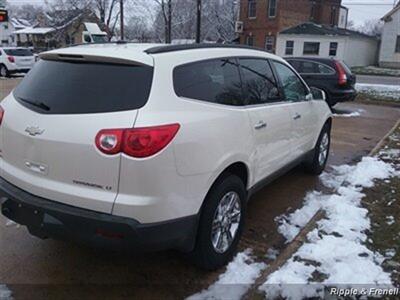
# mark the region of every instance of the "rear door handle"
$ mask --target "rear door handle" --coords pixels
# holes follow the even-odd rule
[[[267,123],[263,121],[259,121],[259,123],[258,123],[253,127],[257,130],[263,129],[267,127]]]
[[[301,119],[301,115],[297,113],[296,113],[294,117],[293,118],[294,120],[298,120]]]

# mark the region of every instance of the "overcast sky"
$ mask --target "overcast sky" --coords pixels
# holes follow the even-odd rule
[[[342,0],[342,4],[348,7],[350,15],[348,20],[353,20],[356,25],[362,25],[366,20],[373,19],[379,19],[385,15],[389,11],[393,8],[393,4],[396,0]],[[42,4],[45,0],[8,0],[9,3],[16,4]]]

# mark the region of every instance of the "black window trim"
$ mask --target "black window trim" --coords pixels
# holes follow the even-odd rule
[[[329,56],[333,56],[335,57],[337,56],[337,52],[339,47],[339,43],[336,41],[331,41],[329,44]],[[332,52],[330,51],[333,51],[334,49],[335,53],[334,55],[330,53]],[[336,47],[334,48],[331,46],[336,45]]]
[[[311,93],[311,91],[309,87],[304,80],[294,68],[294,67],[289,64],[290,63],[285,63],[281,61],[274,59],[270,59],[270,64],[275,74],[275,78],[278,78],[278,83],[282,92],[282,96],[283,94],[285,96],[285,100],[283,100],[283,103],[303,103],[311,101],[306,97]],[[286,100],[286,96],[284,90],[282,82],[273,63],[271,62],[279,63],[287,67],[294,72],[294,73],[301,82],[306,90],[307,93],[304,100],[295,101],[291,100]]]
[[[273,9],[275,13],[274,15],[269,14],[271,13],[271,8],[272,8],[271,4],[271,0],[268,0],[268,9],[267,7],[268,12],[266,13],[268,13],[268,17],[269,19],[273,19],[277,17],[278,7],[278,0],[273,0],[275,1],[275,5]]]
[[[395,45],[395,52],[396,54],[400,53],[400,35],[398,35],[396,36]]]
[[[268,106],[272,106],[291,103],[299,103],[300,101],[295,102],[293,101],[288,101],[283,98],[284,93],[281,82],[273,65],[270,61],[276,61],[282,63],[282,62],[267,57],[244,55],[234,55],[232,56],[226,56],[202,59],[181,64],[174,66],[172,70],[172,82],[174,79],[174,73],[177,68],[194,64],[204,62],[216,60],[229,59],[235,60],[238,67],[240,80],[242,86],[243,84],[242,73],[241,68],[239,63],[239,59],[257,59],[266,60],[270,66],[275,80],[276,80],[281,97],[280,101],[258,104],[248,104],[241,106],[236,106],[227,104],[211,102],[203,100],[196,99],[180,96],[176,93],[174,81],[172,86],[172,89],[176,97],[184,101],[192,102],[219,107],[224,107],[235,110],[243,110],[262,107]],[[308,91],[311,92],[300,76],[301,81]],[[295,72],[297,77],[298,73],[289,65],[290,68]]]
[[[294,55],[294,51],[295,41],[293,40],[286,40],[285,45],[285,55]],[[288,43],[291,42],[293,45],[290,47],[288,47]],[[289,48],[290,50],[291,48],[291,53],[287,53]]]
[[[305,59],[300,59],[290,58],[285,60],[289,61],[287,62],[291,61],[308,62],[319,64],[324,66],[330,69],[331,71],[331,73],[306,73],[300,72],[296,70],[296,72],[300,74],[301,75],[309,75],[328,76],[335,75],[336,73],[335,69],[330,66],[326,64],[321,62],[313,61]]]
[[[253,20],[257,18],[257,0],[248,0],[247,13],[247,18],[251,20]],[[250,16],[250,6],[251,4],[255,5],[255,14],[254,16]]]
[[[303,44],[303,55],[318,55],[318,56],[320,55],[321,47],[321,42],[308,41],[304,41]],[[306,44],[318,44],[318,52],[316,53],[305,53],[305,50]]]

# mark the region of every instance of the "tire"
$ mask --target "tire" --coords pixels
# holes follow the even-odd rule
[[[203,206],[199,224],[195,248],[190,256],[195,265],[203,269],[210,270],[215,270],[227,264],[233,257],[236,252],[239,241],[243,230],[246,213],[246,197],[247,195],[244,183],[239,177],[228,173],[215,183],[206,198]],[[234,203],[236,205],[231,205],[231,214],[227,213],[228,210],[222,209],[229,207],[223,204]],[[228,242],[229,234],[232,242]],[[226,216],[222,219],[219,217]]]
[[[325,90],[324,91],[326,95],[326,101],[329,107],[332,109],[337,103],[335,100],[333,100],[331,95]]]
[[[0,65],[0,77],[9,77],[10,75],[10,74],[6,66],[4,65]]]
[[[323,128],[319,136],[317,143],[308,160],[303,163],[307,172],[314,175],[320,175],[324,170],[326,166],[329,157],[329,153],[331,141],[331,132],[330,125],[326,124]],[[324,151],[325,155],[321,153]]]

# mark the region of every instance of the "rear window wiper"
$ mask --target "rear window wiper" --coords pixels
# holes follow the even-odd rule
[[[44,102],[39,102],[23,98],[22,97],[18,97],[18,99],[26,103],[39,108],[46,111],[50,111],[50,107],[43,103]]]

